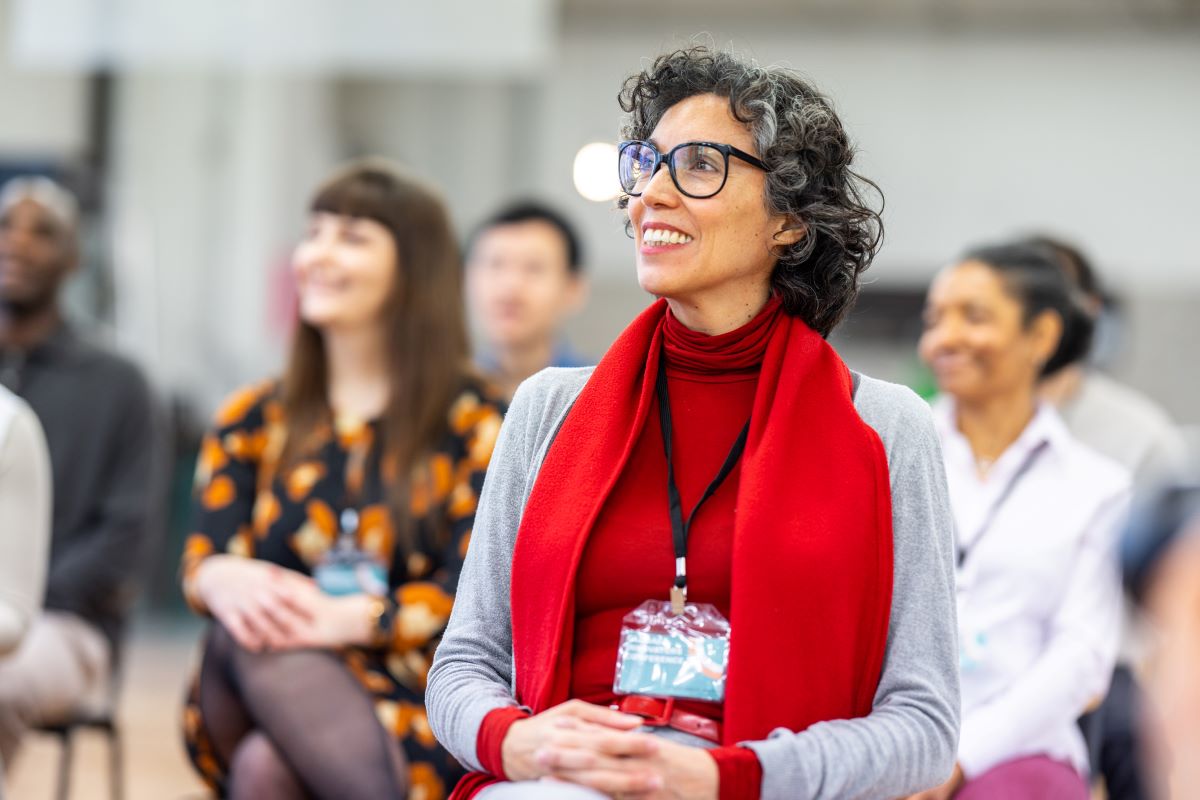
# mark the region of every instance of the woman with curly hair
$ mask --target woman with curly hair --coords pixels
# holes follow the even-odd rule
[[[618,163],[640,286],[660,299],[633,321],[594,369],[546,370],[519,388],[496,447],[453,615],[431,671],[427,699],[432,730],[473,773],[456,787],[458,798],[894,798],[938,784],[952,771],[959,723],[951,521],[937,440],[928,407],[908,390],[850,372],[824,339],[850,309],[879,241],[879,217],[864,201],[847,135],[828,101],[797,75],[698,47],[665,55],[626,82],[620,100],[629,117]]]

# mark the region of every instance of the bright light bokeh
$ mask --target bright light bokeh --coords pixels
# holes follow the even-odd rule
[[[574,160],[573,173],[574,184],[578,192],[586,199],[597,202],[603,202],[615,198],[619,193],[619,185],[617,179],[617,150],[614,144],[606,142],[594,142],[585,145],[579,150]]]

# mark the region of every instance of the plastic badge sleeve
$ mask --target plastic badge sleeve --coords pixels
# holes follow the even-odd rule
[[[722,703],[724,697],[730,640],[730,623],[711,603],[687,603],[682,614],[674,614],[669,601],[647,600],[623,618],[613,690],[618,694],[635,694],[666,698],[683,698]]]

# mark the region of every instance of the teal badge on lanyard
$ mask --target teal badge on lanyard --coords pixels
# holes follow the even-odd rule
[[[715,702],[723,702],[730,647],[731,624],[712,603],[687,603],[686,551],[691,524],[700,508],[719,487],[732,471],[744,450],[749,428],[749,421],[741,430],[722,466],[686,519],[673,470],[672,424],[664,360],[660,353],[657,389],[663,443],[667,466],[667,483],[669,508],[675,554],[675,580],[670,589],[670,601],[647,600],[624,617],[618,650],[613,691],[618,694],[638,694],[667,698],[683,698]]]
[[[363,593],[379,597],[387,594],[387,573],[384,565],[357,547],[356,534],[359,524],[359,513],[351,507],[341,512],[339,535],[334,547],[329,550],[314,570],[313,575],[320,589],[330,595],[339,596]]]
[[[685,698],[715,702],[723,702],[728,661],[730,624],[712,604],[686,604],[682,614],[676,614],[668,601],[647,600],[624,618],[618,653],[614,691],[619,694],[639,694],[657,697]]]

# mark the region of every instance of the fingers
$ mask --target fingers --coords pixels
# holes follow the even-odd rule
[[[307,618],[298,613],[273,590],[265,587],[254,591],[227,599],[220,611],[214,611],[236,640],[245,650],[256,652],[298,646],[304,631],[312,625]]]
[[[554,726],[560,731],[552,736],[548,744],[563,747],[572,747],[588,749],[606,756],[629,758],[647,758],[659,754],[661,742],[652,735],[613,730],[605,726],[593,724],[570,718],[554,720]]]
[[[219,612],[214,610],[214,614],[230,634],[238,645],[249,652],[258,652],[263,649],[264,643],[260,634],[244,620],[242,615],[236,608]]]
[[[267,638],[273,646],[281,646],[294,640],[301,631],[310,626],[312,619],[311,613],[305,605],[296,602],[284,592],[265,588],[256,598],[258,617],[262,622]]]
[[[633,730],[641,726],[643,721],[641,717],[623,713],[607,707],[593,704],[578,700],[573,700],[562,704],[553,710],[558,714],[571,717],[597,725],[620,730]]]
[[[273,600],[273,613],[284,615],[295,623],[310,624],[315,621],[318,615],[316,606],[319,598],[313,596],[303,589],[297,591],[298,587],[294,584],[290,585],[272,584],[267,587],[266,591],[270,592]]]
[[[633,769],[626,766],[621,769],[588,769],[564,771],[551,773],[551,777],[592,788],[609,796],[634,797],[659,791],[663,788],[663,779],[658,773],[645,769]]]

